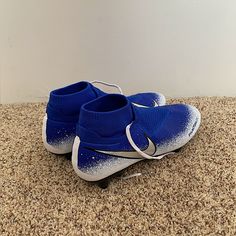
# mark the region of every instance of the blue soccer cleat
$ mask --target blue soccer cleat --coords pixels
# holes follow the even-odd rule
[[[50,93],[50,96],[46,111],[46,114],[43,121],[42,136],[45,148],[49,151],[56,154],[66,154],[71,152],[76,132],[76,123],[78,122],[81,106],[97,98],[105,95],[106,93],[95,87],[92,83],[86,82],[80,82],[60,89],[55,90]],[[153,107],[160,106],[165,104],[165,98],[162,94],[156,93],[142,93],[126,97],[137,106],[146,107]],[[97,81],[92,82],[95,83],[101,83],[110,86],[117,87],[120,91],[122,93],[121,89],[118,86]]]
[[[97,181],[102,180],[116,173],[133,164],[146,159],[160,159],[180,148],[192,139],[200,126],[201,118],[200,112],[193,106],[181,104],[164,106],[152,108],[145,108],[134,106],[125,96],[116,94],[110,94],[99,98],[82,106],[79,121],[77,125],[76,137],[73,145],[72,160],[73,167],[77,174],[83,179],[87,181]]]

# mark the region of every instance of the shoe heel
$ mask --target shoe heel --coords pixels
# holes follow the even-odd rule
[[[53,153],[56,154],[65,154],[70,153],[72,152],[72,148],[75,135],[75,125],[72,123],[67,123],[54,121],[50,119],[45,115],[43,120],[42,135],[43,142],[45,147],[48,151]]]
[[[81,142],[79,137],[77,135],[74,140],[74,142],[72,152],[72,165],[77,175],[81,178],[87,181],[94,181],[92,182],[98,181],[97,177],[88,171],[82,166],[84,161],[82,160],[89,157],[90,161],[90,167],[92,164],[93,155],[86,150],[86,148],[84,148],[82,143]]]

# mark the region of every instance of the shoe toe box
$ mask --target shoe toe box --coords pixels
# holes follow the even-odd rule
[[[165,120],[162,125],[157,132],[158,141],[157,148],[157,154],[173,151],[180,148],[190,141],[196,133],[200,125],[201,119],[201,115],[197,108],[193,106],[189,105],[178,104],[176,105],[170,105],[169,108],[170,111],[168,116]]]

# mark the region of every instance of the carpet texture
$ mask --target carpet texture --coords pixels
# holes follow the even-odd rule
[[[188,103],[197,106],[202,114],[202,124],[195,138],[177,154],[158,161],[147,161],[139,163],[126,170],[124,176],[141,172],[141,176],[125,180],[117,177],[112,180],[108,188],[104,190],[93,184],[80,180],[73,171],[70,161],[63,156],[57,156],[49,153],[44,149],[41,139],[41,127],[45,104],[0,105],[0,235],[143,235],[236,235],[236,98],[214,98],[197,98],[168,100],[169,103]]]

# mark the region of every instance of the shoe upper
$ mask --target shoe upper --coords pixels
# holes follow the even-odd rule
[[[72,159],[73,168],[80,177],[88,181],[95,181],[100,180],[117,172],[146,158],[151,159],[159,159],[186,144],[195,134],[200,124],[200,113],[196,108],[191,106],[182,104],[163,106],[165,107],[144,108],[133,105],[125,96],[116,94],[109,94],[96,99],[82,106],[79,121],[77,124],[75,141],[73,146]]]
[[[156,156],[173,151],[181,147],[189,141],[195,134],[200,124],[200,113],[196,108],[189,105],[180,104],[151,108],[145,108],[134,106],[125,96],[114,94],[110,94],[97,99],[83,106],[82,106],[80,118],[77,127],[77,135],[83,143],[89,143],[90,147],[104,153],[108,153],[108,151],[113,151],[113,155],[122,151],[126,151],[129,152],[134,150],[133,146],[129,139],[130,138],[140,150],[148,151],[148,155]],[[127,137],[126,127],[130,125],[130,137]],[[149,147],[151,142],[153,149]]]

